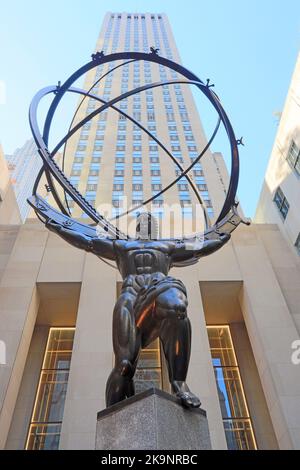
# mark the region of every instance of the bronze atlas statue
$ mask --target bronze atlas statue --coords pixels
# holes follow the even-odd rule
[[[200,400],[190,390],[186,382],[191,348],[191,326],[187,314],[187,294],[183,282],[168,275],[171,268],[188,266],[221,248],[230,238],[230,234],[241,222],[248,223],[239,216],[235,199],[238,181],[239,166],[238,147],[242,140],[236,140],[232,127],[218,97],[213,91],[208,79],[206,84],[182,66],[158,55],[158,50],[151,48],[151,53],[127,52],[105,55],[102,51],[92,55],[92,60],[75,72],[65,83],[47,87],[39,91],[33,99],[30,108],[30,125],[40,155],[43,160],[43,166],[34,185],[32,197],[27,200],[46,227],[74,246],[91,253],[110,264],[115,263],[123,278],[122,289],[113,311],[113,345],[115,357],[115,365],[108,379],[106,389],[107,407],[135,394],[134,377],[140,351],[158,337],[161,341],[168,368],[170,382],[174,393],[185,407],[200,407]],[[68,139],[93,118],[109,108],[115,110],[148,134],[167,155],[179,169],[179,176],[166,187],[149,199],[142,202],[139,206],[145,206],[185,176],[203,209],[206,227],[200,245],[198,234],[177,238],[159,238],[154,229],[154,220],[150,212],[140,212],[137,217],[136,232],[134,237],[122,232],[95,209],[73,186],[55,160],[58,151],[63,147],[63,161]],[[193,84],[205,95],[217,112],[218,118],[215,130],[206,146],[185,170],[178,161],[160,141],[157,137],[136,120],[115,105],[125,98],[155,87],[178,84]],[[223,208],[212,227],[197,188],[189,174],[193,167],[207,151],[222,122],[230,143],[232,164],[230,181]],[[149,61],[177,72],[182,78],[146,84],[107,101],[94,94],[93,89],[103,77],[126,64],[138,61]],[[86,97],[101,104],[78,123],[73,126],[78,109],[73,118],[67,134],[50,153],[48,149],[49,132],[57,106],[66,92],[83,95],[80,106]],[[113,62],[112,66],[86,91],[73,86],[74,82],[88,71],[100,65]],[[41,133],[37,121],[38,105],[42,98],[49,94],[54,94]],[[84,224],[72,219],[68,203],[71,198],[94,223]],[[47,180],[47,188],[59,208],[55,209],[36,193],[43,173]],[[56,188],[57,183],[63,190],[65,199],[61,198]],[[125,213],[133,212],[136,206]]]

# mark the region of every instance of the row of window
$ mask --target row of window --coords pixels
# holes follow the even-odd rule
[[[177,132],[177,125],[168,125],[169,136],[171,141],[179,141],[179,136]],[[126,140],[126,123],[118,123],[118,129],[117,140]],[[95,141],[97,144],[97,140],[102,141],[104,140],[104,134],[105,126],[101,122],[97,127]],[[194,140],[194,137],[191,130],[191,126],[183,125],[185,140],[189,141]],[[89,128],[82,129],[80,136],[79,144],[87,144],[84,141],[88,140],[90,133]],[[133,131],[132,135],[134,140],[141,140],[142,130],[137,126],[133,124]],[[156,135],[156,125],[149,125],[148,130],[154,135]]]
[[[81,143],[77,145],[77,152],[75,153],[87,151],[86,150],[88,145]],[[94,147],[94,151],[99,152],[103,151],[103,145],[96,142],[95,140]],[[126,145],[117,143],[116,148],[116,152],[120,152],[121,151],[125,152],[126,148]],[[172,152],[181,152],[181,146],[179,145],[171,145],[171,148]],[[148,147],[148,151],[151,152],[157,152],[158,150],[158,145],[149,145]],[[190,152],[196,152],[197,150],[197,146],[195,145],[187,145],[187,150]],[[141,152],[142,150],[142,146],[138,144],[139,145],[133,145],[132,148],[132,152],[136,151]],[[134,139],[132,140],[138,141],[141,139]],[[119,139],[122,140],[124,139]]]
[[[145,15],[141,14],[143,15],[133,14],[135,15],[128,14],[127,16],[127,20],[132,20],[130,19],[139,20],[137,19],[145,20]],[[112,14],[110,18],[111,19],[115,19],[113,18],[120,19],[122,18],[121,14]],[[162,16],[158,14],[157,17],[157,19],[162,20]],[[156,17],[156,15],[151,15],[151,19],[154,20]]]
[[[81,164],[74,164],[71,171],[71,177],[78,177],[81,175],[82,167],[78,167],[74,166],[75,165],[83,165]],[[100,171],[100,167],[97,163],[98,167],[89,166],[89,176],[98,176]],[[125,170],[120,168],[116,168],[114,172],[115,176],[124,176]],[[131,173],[135,176],[142,176],[142,169],[133,169]],[[203,169],[197,169],[193,171],[194,176],[204,176]],[[160,169],[150,169],[151,176],[160,176]],[[137,157],[135,157],[134,163],[139,163],[142,161]],[[176,169],[176,174],[178,177],[181,173],[181,169]],[[122,163],[124,160],[119,158],[118,163]],[[199,186],[203,191],[202,186],[206,186],[201,184]],[[278,200],[279,202],[279,194],[275,202]],[[155,163],[159,161],[155,159]],[[285,215],[284,219],[287,216]],[[152,162],[154,161],[152,158]]]

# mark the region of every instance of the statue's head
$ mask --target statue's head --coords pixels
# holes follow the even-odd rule
[[[142,212],[137,214],[136,221],[136,238],[139,239],[146,240],[153,239],[157,239],[158,237],[158,227],[156,219],[154,218],[150,212]]]

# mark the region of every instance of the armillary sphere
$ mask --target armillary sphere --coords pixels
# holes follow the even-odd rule
[[[122,115],[141,129],[159,146],[174,163],[180,171],[178,176],[164,188],[151,197],[140,204],[117,216],[120,217],[140,207],[150,203],[185,177],[204,211],[205,225],[204,239],[214,239],[221,233],[231,233],[241,222],[249,224],[248,220],[241,219],[237,211],[236,193],[239,175],[239,157],[238,146],[242,141],[236,139],[232,126],[209,80],[205,83],[194,74],[184,67],[166,58],[159,56],[157,49],[151,48],[151,53],[133,52],[123,52],[106,55],[102,52],[92,53],[92,60],[87,63],[70,76],[64,83],[43,88],[34,97],[30,106],[29,117],[32,133],[37,146],[38,152],[43,161],[43,165],[34,184],[33,194],[28,200],[29,204],[33,207],[38,217],[44,222],[50,218],[66,226],[71,226],[89,236],[96,236],[95,223],[106,233],[108,237],[130,239],[129,235],[120,231],[112,222],[103,217],[79,192],[71,183],[63,171],[67,140],[93,118],[108,109],[112,109]],[[218,118],[215,129],[207,143],[200,153],[185,170],[162,142],[138,121],[116,106],[124,99],[142,92],[167,85],[176,85],[174,84],[193,85],[203,93],[218,114]],[[208,150],[216,135],[222,122],[230,144],[231,158],[231,173],[228,189],[223,206],[215,222],[212,226],[197,187],[190,176],[190,172]],[[130,63],[140,61],[150,62],[164,66],[180,74],[181,78],[145,84],[111,99],[107,101],[92,93],[93,88],[105,77],[118,68]],[[53,119],[59,103],[66,93],[74,93],[84,96],[75,112],[67,133],[51,152],[48,147],[49,135]],[[76,81],[86,73],[102,64],[116,61],[123,61],[118,65],[112,68],[98,79],[88,91],[72,86]],[[66,195],[70,197],[94,223],[83,224],[72,219]],[[93,99],[99,103],[99,107],[95,109],[78,123],[73,125],[77,113],[81,105],[86,98]],[[55,95],[47,112],[42,132],[39,127],[37,117],[38,108],[42,99],[49,94]],[[37,189],[43,173],[47,180],[47,189],[52,195],[59,209],[55,209],[37,194]],[[55,160],[58,151],[64,148],[62,170]],[[56,190],[55,182],[62,187],[64,194],[64,202]],[[180,266],[192,264],[198,260],[189,260],[188,264],[181,263]]]

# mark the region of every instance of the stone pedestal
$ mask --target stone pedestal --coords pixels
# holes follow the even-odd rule
[[[152,388],[114,405],[98,413],[97,418],[96,443],[96,450],[207,450],[211,449],[209,430],[205,411],[201,409],[184,409],[176,397],[157,389]]]

